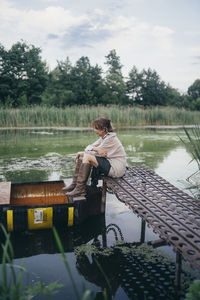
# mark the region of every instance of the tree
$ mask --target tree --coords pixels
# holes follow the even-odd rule
[[[196,79],[193,84],[189,87],[186,95],[184,95],[184,107],[185,107],[192,110],[200,110],[200,79]]]
[[[126,83],[127,87],[127,91],[129,98],[133,101],[131,102],[139,103],[141,102],[143,98],[142,97],[142,75],[143,74],[139,73],[138,69],[134,66],[129,73],[129,78]]]
[[[196,79],[192,85],[188,88],[188,95],[192,97],[192,99],[197,100],[195,99],[200,98],[200,79]]]
[[[129,103],[129,99],[126,94],[126,86],[122,73],[122,65],[120,62],[120,57],[116,55],[116,50],[111,50],[107,56],[104,58],[106,58],[106,62],[105,63],[108,67],[107,75],[106,76],[105,80],[106,88],[106,92],[103,97],[103,103],[106,104],[121,104],[119,105],[127,104]]]
[[[1,44],[0,49],[0,101],[5,105],[11,105],[16,107],[22,104],[37,104],[41,102],[41,95],[46,87],[48,77],[47,76],[47,68],[45,63],[41,59],[40,54],[41,50],[32,45],[30,46],[23,42],[18,42],[12,46],[10,50],[7,51]]]
[[[117,57],[116,51],[114,48],[113,51],[112,49],[106,57],[105,55],[106,61],[105,63],[108,67],[108,73],[111,74],[117,74],[121,76],[122,76],[122,71],[121,71],[123,66],[122,65],[120,61],[120,57],[118,55]]]
[[[77,103],[75,104],[84,104],[95,105],[102,102],[101,101],[102,93],[103,89],[102,72],[101,68],[98,65],[92,66],[91,65],[88,57],[81,57],[76,63],[74,67],[72,69],[71,75],[73,87],[72,88],[73,91],[76,95]]]
[[[72,80],[71,76],[72,68],[73,68],[71,63],[68,57],[67,57],[65,61],[59,61],[58,64],[54,70],[49,73],[49,78],[47,87],[44,93],[43,94],[43,103],[45,104],[59,106],[63,106],[70,105],[74,103],[76,103],[76,97],[72,90]]]
[[[75,64],[73,67],[68,58],[63,62],[58,62],[58,65],[50,74],[48,87],[46,91],[43,96],[44,103],[47,103],[60,106],[79,104],[98,105],[96,104],[103,103],[101,99],[104,91],[103,86],[103,82],[101,74],[102,72],[101,68],[98,65],[92,66],[91,65],[88,57],[81,57]]]
[[[167,102],[166,103],[167,105],[179,107],[184,107],[184,101],[183,101],[184,99],[182,95],[181,95],[177,89],[173,88],[168,84],[166,87]]]
[[[192,85],[188,88],[188,95],[192,97],[192,99],[196,100],[196,99],[200,97],[200,79],[196,79]]]
[[[167,91],[168,91],[166,84],[160,78],[160,77],[155,70],[151,70],[150,68],[147,70],[144,69],[140,72],[138,72],[137,68],[133,67],[129,74],[129,78],[127,82],[127,92],[129,96],[129,97],[133,102],[134,103],[145,106],[157,105],[161,105],[163,106],[167,104],[168,95]]]

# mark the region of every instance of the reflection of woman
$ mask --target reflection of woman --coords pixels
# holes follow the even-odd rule
[[[86,183],[90,173],[91,167],[93,166],[91,177],[91,185],[95,187],[98,182],[98,176],[101,174],[106,176],[115,177],[120,177],[124,175],[126,166],[126,155],[123,147],[121,143],[114,132],[111,125],[110,120],[104,118],[100,118],[92,122],[95,133],[100,137],[97,141],[92,144],[87,146],[84,152],[77,152],[75,159],[76,167],[71,185],[63,188],[63,190],[67,192],[66,194],[73,197],[82,195],[86,195]]]

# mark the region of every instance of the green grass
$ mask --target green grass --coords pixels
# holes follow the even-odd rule
[[[173,107],[168,107],[160,108],[156,107],[152,108],[144,109],[138,107],[120,106],[114,105],[109,107],[101,106],[96,107],[94,106],[74,106],[63,108],[37,106],[26,108],[13,109],[11,108],[0,108],[0,127],[43,127],[56,126],[79,127],[90,127],[93,120],[101,116],[111,119],[111,120],[115,127],[122,126],[160,125],[191,125],[200,123],[200,111],[190,111]]]
[[[35,283],[31,286],[27,286],[23,287],[23,279],[24,275],[27,275],[26,269],[21,265],[15,265],[14,258],[14,253],[12,245],[10,239],[10,235],[1,224],[0,229],[0,234],[4,234],[5,238],[5,243],[1,245],[3,249],[3,252],[1,264],[2,279],[0,279],[0,300],[29,300],[35,298],[35,296],[40,295],[44,296],[46,300],[47,299],[53,299],[53,297],[63,285],[56,282],[53,282],[46,286],[42,280],[37,283]]]

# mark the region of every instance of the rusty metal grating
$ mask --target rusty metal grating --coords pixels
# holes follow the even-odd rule
[[[115,179],[107,177],[106,176],[105,181],[115,194],[119,200],[123,202],[144,219],[148,224],[152,226],[155,232],[159,233],[160,237],[174,246],[175,251],[179,250],[184,259],[188,260],[194,267],[200,268],[200,205],[195,199],[178,189],[151,170],[145,166],[137,166],[135,167],[129,167],[123,177]]]
[[[121,280],[121,284],[124,289],[130,298],[131,299],[143,299],[150,300],[157,299],[158,294],[160,299],[168,300],[172,299],[176,299],[176,290],[174,284],[174,273],[175,267],[172,263],[166,264],[162,264],[159,262],[147,262],[146,259],[139,255],[133,254],[132,256],[128,255],[125,255],[121,257],[119,268],[119,273],[118,275]]]

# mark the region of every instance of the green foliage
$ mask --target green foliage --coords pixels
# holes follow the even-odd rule
[[[118,104],[122,105],[131,103],[129,99],[126,95],[126,86],[121,71],[122,67],[120,63],[119,58],[116,54],[115,50],[112,50],[106,58],[107,58],[108,71],[105,80],[102,76],[102,69],[97,65],[93,66],[91,65],[88,57],[82,57],[76,62],[74,66],[70,63],[69,58],[64,62],[59,62],[57,67],[50,73],[48,87],[43,95],[43,103],[57,106],[76,105],[95,105],[102,104],[106,105],[111,104]]]
[[[148,70],[143,69],[140,73],[135,66],[133,67],[129,74],[129,78],[127,82],[127,91],[130,98],[132,99],[133,103],[139,104],[145,106],[153,106],[157,105],[164,106],[168,104],[175,104],[174,98],[177,98],[177,93],[179,97],[180,96],[177,91],[176,93],[171,89],[169,85],[168,86],[162,81],[161,81],[160,77],[155,70],[148,69]]]
[[[122,71],[122,66],[120,61],[120,57],[118,56],[117,55],[116,50],[114,49],[109,52],[109,53],[106,57],[105,56],[106,60],[105,64],[109,67],[108,69],[108,73],[111,74],[115,74],[122,75],[121,69]]]
[[[68,57],[63,61],[58,61],[57,65],[54,70],[48,72],[46,63],[42,61],[40,55],[42,50],[32,45],[28,45],[24,42],[17,42],[8,51],[0,43],[0,106],[5,107],[18,107],[42,104],[49,106],[64,107],[68,105],[105,105],[116,104],[123,105],[162,106],[168,105],[173,106],[182,107],[193,110],[200,110],[200,79],[198,79],[189,87],[187,95],[182,95],[175,89],[165,83],[160,77],[155,70],[147,69],[139,72],[135,66],[130,70],[127,80],[122,76],[122,65],[115,49],[111,50],[105,58],[105,64],[108,68],[104,75],[102,69],[99,65],[92,66],[88,57],[83,55],[73,66]]]
[[[195,80],[193,84],[188,88],[188,95],[191,96],[192,99],[197,100],[195,99],[200,98],[200,79],[196,79],[198,80]]]
[[[82,296],[81,297],[77,288],[76,283],[73,277],[68,261],[66,256],[64,252],[64,249],[62,245],[61,241],[57,232],[55,228],[53,226],[53,231],[54,235],[57,245],[62,257],[64,263],[72,285],[74,292],[75,295],[77,300],[86,300],[90,299],[93,300],[95,299],[95,295],[93,291],[85,289],[84,287],[83,292]],[[104,300],[108,300],[107,298],[106,291],[104,294]]]
[[[106,61],[105,63],[108,67],[107,75],[105,79],[105,84],[106,88],[105,93],[103,97],[103,103],[106,104],[117,104],[122,105],[131,103],[130,100],[126,94],[126,86],[122,73],[122,66],[120,62],[120,58],[117,55],[115,50],[111,50],[109,54],[106,57]]]
[[[187,292],[185,300],[199,300],[200,298],[200,280],[196,280],[190,285],[188,293]]]
[[[198,166],[198,167],[200,171],[200,126],[195,126],[195,127],[190,129],[186,128],[184,128],[184,130],[189,141],[189,144],[187,144],[187,147],[191,154],[192,154],[193,160],[195,160]]]
[[[14,265],[14,253],[12,245],[10,241],[10,233],[9,235],[1,224],[1,229],[5,236],[5,244],[1,246],[3,247],[2,266],[2,280],[0,280],[0,300],[29,300],[34,298],[35,296],[40,294],[44,296],[48,296],[48,299],[57,292],[57,290],[63,286],[63,285],[54,282],[48,285],[46,285],[41,281],[32,286],[27,286],[23,288],[23,276],[26,271],[23,266],[18,266]]]
[[[7,106],[11,106],[16,107],[29,104],[39,104],[41,101],[41,95],[46,87],[48,77],[47,76],[47,72],[46,65],[41,60],[40,54],[41,50],[37,48],[32,45],[30,46],[23,42],[18,42],[12,46],[10,50],[6,50],[1,44],[0,47],[0,101],[1,105]]]
[[[68,57],[65,62],[59,62],[57,67],[49,74],[49,83],[47,88],[43,95],[43,103],[58,106],[63,107],[67,105],[87,104],[91,105],[95,105],[101,102],[101,98],[104,92],[103,85],[103,81],[101,75],[102,71],[99,66],[91,66],[90,62],[88,57],[81,57],[73,67]]]
[[[200,126],[195,126],[195,127],[190,129],[186,128],[184,128],[185,133],[188,140],[187,143],[185,140],[181,139],[181,140],[185,145],[188,151],[189,151],[193,158],[192,161],[196,161],[198,168],[199,169],[188,177],[188,180],[189,182],[192,177],[192,181],[193,183],[187,188],[193,190],[194,190],[194,196],[198,199],[200,199],[200,184],[198,179],[198,175],[200,171]],[[195,178],[196,176],[196,180]]]
[[[32,286],[27,286],[23,287],[23,276],[26,271],[22,266],[16,266],[13,261],[14,253],[12,245],[10,241],[10,236],[7,232],[3,226],[0,226],[5,236],[5,244],[1,246],[3,247],[2,266],[2,279],[0,282],[0,300],[29,300],[33,299],[37,295],[42,295],[46,299],[53,299],[53,295],[57,293],[59,288],[63,287],[63,284],[59,284],[56,282],[50,283],[49,285],[45,285],[43,281],[38,282]],[[54,235],[60,252],[64,263],[73,286],[75,294],[77,300],[92,300],[95,298],[95,294],[93,291],[84,289],[82,295],[80,296],[67,259],[65,255],[64,250],[57,232],[54,227],[53,229]],[[107,296],[108,295],[104,294],[104,299],[107,300]],[[8,267],[10,268],[10,272],[8,272]]]
[[[57,232],[55,228],[53,228],[54,237],[55,237],[57,245],[62,257],[64,263],[70,278],[70,280],[71,280],[74,291],[75,294],[77,299],[79,300],[81,299],[77,288],[75,282],[74,278],[73,278],[71,270],[66,256],[64,252],[64,249],[62,245],[61,241]]]

